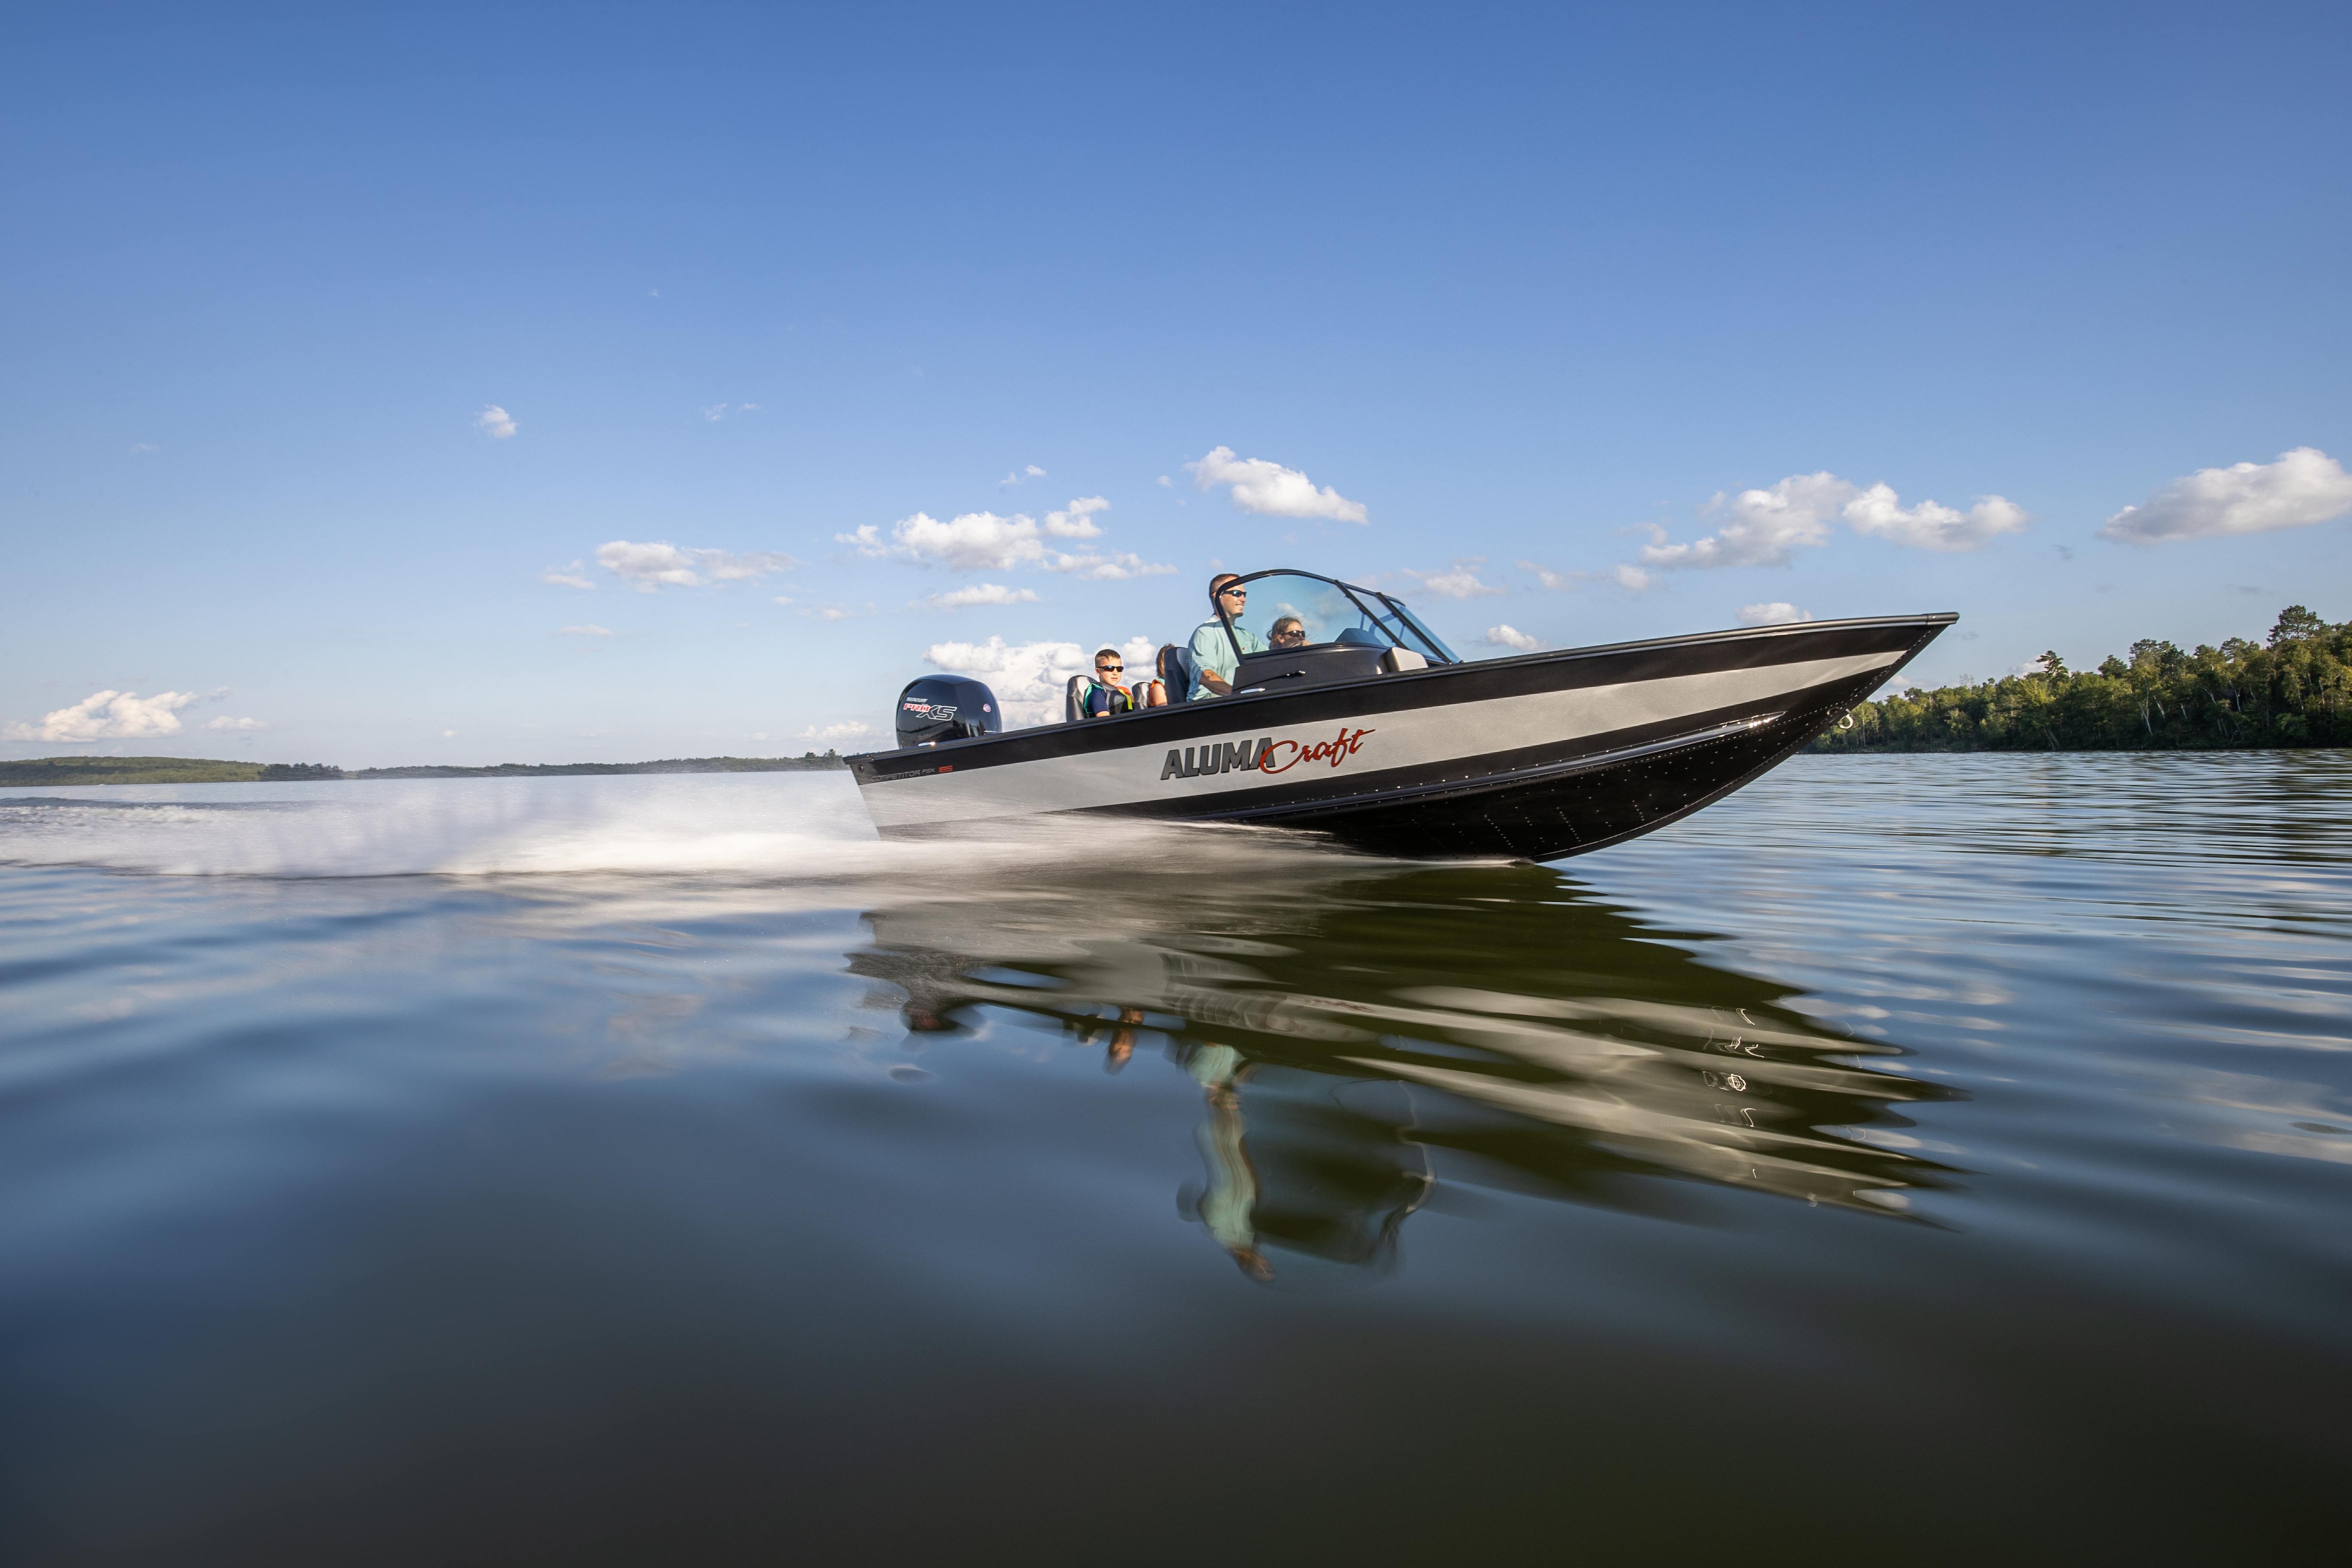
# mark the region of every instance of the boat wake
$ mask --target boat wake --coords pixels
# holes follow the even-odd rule
[[[991,825],[942,840],[885,842],[877,837],[846,774],[765,773],[166,786],[0,795],[0,864],[95,868],[150,875],[278,878],[669,876],[758,882],[926,879],[942,886],[999,878],[1043,864],[1216,868],[1224,859],[1265,868],[1268,857],[1350,859],[1305,836],[1256,829],[1043,818]]]

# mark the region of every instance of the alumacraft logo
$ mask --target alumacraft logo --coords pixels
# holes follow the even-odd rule
[[[1371,730],[1349,730],[1343,725],[1335,740],[1304,743],[1268,737],[1253,742],[1223,742],[1169,751],[1160,778],[1204,776],[1235,771],[1256,771],[1267,773],[1283,773],[1303,763],[1322,763],[1336,769],[1356,755]]]

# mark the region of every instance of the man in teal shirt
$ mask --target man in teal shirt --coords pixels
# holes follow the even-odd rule
[[[1230,695],[1240,655],[1267,651],[1267,644],[1239,622],[1246,608],[1247,589],[1238,585],[1237,574],[1224,574],[1212,579],[1211,599],[1234,623],[1232,638],[1228,637],[1223,621],[1214,615],[1195,629],[1188,649],[1194,678],[1188,695],[1191,700]]]

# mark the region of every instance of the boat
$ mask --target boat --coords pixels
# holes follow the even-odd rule
[[[1938,613],[1769,626],[1475,660],[1459,658],[1394,595],[1286,567],[1240,576],[1255,606],[1236,616],[1216,610],[1238,656],[1229,695],[1084,719],[1073,693],[1063,723],[1006,731],[995,696],[981,682],[944,675],[916,680],[899,697],[897,749],[849,758],[854,778],[881,835],[902,838],[1049,813],[1249,825],[1316,832],[1358,850],[1408,859],[1500,858],[1542,861],[1589,852],[1658,829],[1733,793],[1804,747],[1896,673],[1958,616]],[[1181,648],[1160,650],[1174,700],[1191,681]],[[1275,621],[1292,618],[1291,646],[1271,647]]]

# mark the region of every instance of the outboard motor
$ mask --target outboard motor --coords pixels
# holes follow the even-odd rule
[[[979,681],[954,676],[929,676],[911,682],[898,698],[895,731],[901,748],[1000,732],[1003,727],[1001,711],[990,689]]]

